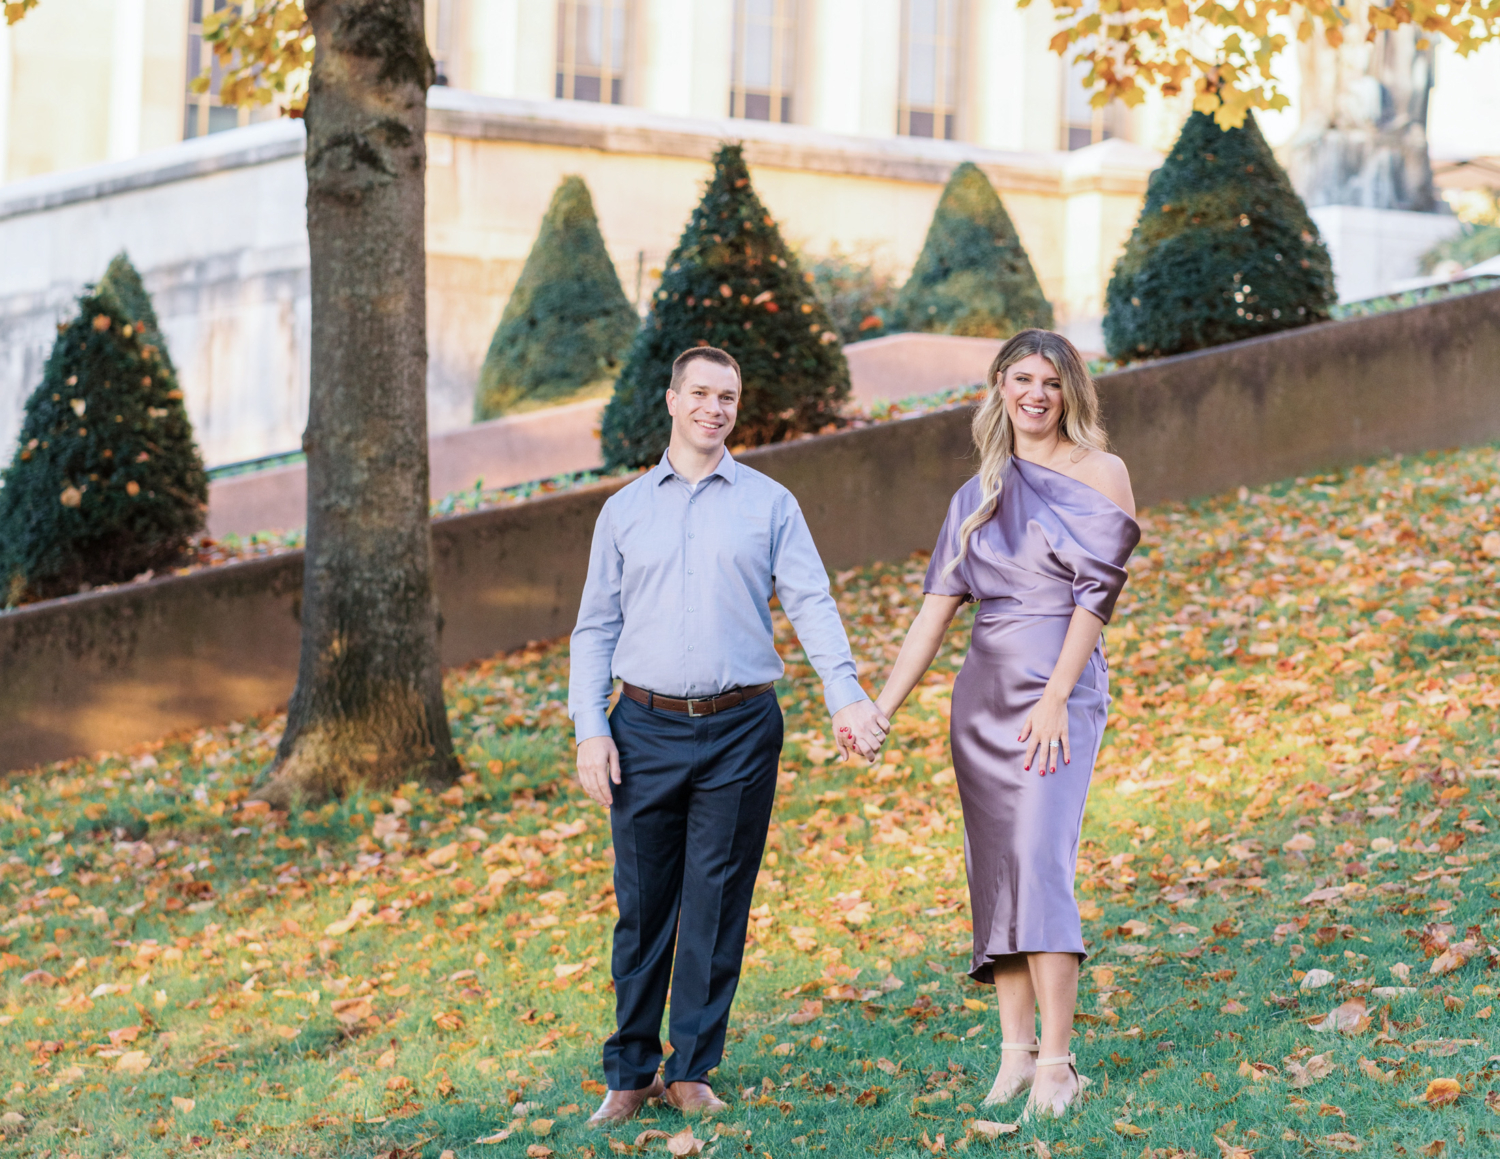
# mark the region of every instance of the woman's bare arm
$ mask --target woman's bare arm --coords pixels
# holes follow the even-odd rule
[[[888,720],[893,716],[928,669],[940,648],[947,630],[963,601],[962,597],[932,594],[925,595],[923,605],[908,631],[893,669],[876,701],[877,707]]]

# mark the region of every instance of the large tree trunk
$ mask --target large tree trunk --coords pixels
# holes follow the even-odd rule
[[[437,644],[438,616],[432,589],[426,409],[424,190],[426,92],[434,73],[423,35],[423,0],[306,0],[317,43],[306,113],[312,332],[310,416],[304,440],[308,463],[308,517],[299,675],[275,765],[259,796],[281,806],[340,794],[355,786],[393,786],[408,780],[447,780],[457,772],[442,696]]]
[[[1329,47],[1320,32],[1297,47],[1301,64],[1301,125],[1288,150],[1288,173],[1307,205],[1348,205],[1427,212],[1436,207],[1426,133],[1428,102],[1433,76],[1433,51],[1417,47],[1419,33],[1411,24],[1392,31],[1371,31],[1365,16],[1366,0],[1347,6],[1352,21],[1339,48]]]

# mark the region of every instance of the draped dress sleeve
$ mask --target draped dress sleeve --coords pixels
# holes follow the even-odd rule
[[[960,556],[960,530],[963,522],[978,504],[980,488],[978,478],[967,481],[953,496],[930,561],[924,581],[924,593],[931,594],[962,597],[965,603],[976,598],[967,572],[967,558],[950,571],[950,564]]]

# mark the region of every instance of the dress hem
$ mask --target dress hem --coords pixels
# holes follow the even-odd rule
[[[1044,953],[1052,952],[1059,953],[1073,953],[1078,956],[1080,965],[1090,957],[1087,951],[1072,949],[1051,950],[1040,948],[1023,950],[1019,949],[1009,950],[999,953],[985,953],[983,961],[975,964],[971,958],[971,966],[967,972],[970,977],[978,983],[987,985],[993,983],[993,965],[1000,958],[1021,954]]]

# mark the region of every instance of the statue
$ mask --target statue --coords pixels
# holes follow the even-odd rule
[[[1334,48],[1319,32],[1297,46],[1301,65],[1301,125],[1287,148],[1288,173],[1307,206],[1344,205],[1425,212],[1436,209],[1426,132],[1428,101],[1433,79],[1433,50],[1419,45],[1419,30],[1408,23],[1393,30],[1371,30],[1365,15],[1370,0],[1352,0],[1344,9],[1351,17],[1341,44]]]

